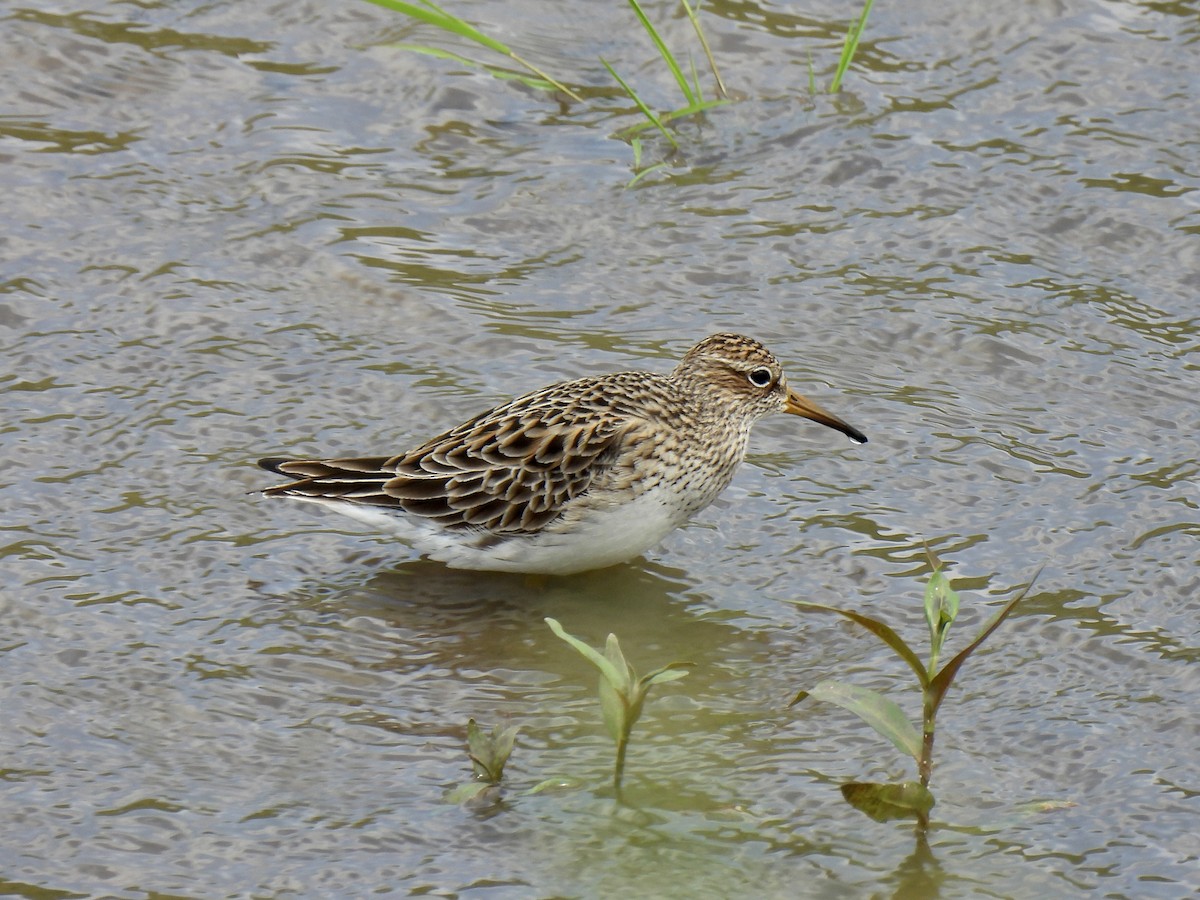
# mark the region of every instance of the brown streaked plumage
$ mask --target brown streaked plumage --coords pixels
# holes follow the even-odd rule
[[[262,459],[260,466],[295,479],[262,492],[321,504],[407,538],[416,548],[452,567],[565,575],[617,563],[641,554],[714,500],[727,485],[744,457],[752,424],[776,411],[802,416],[842,432],[858,443],[867,441],[860,431],[788,388],[779,362],[760,343],[742,335],[723,333],[710,336],[691,348],[671,374],[628,372],[585,378],[550,386],[495,407],[399,456],[310,460]]]

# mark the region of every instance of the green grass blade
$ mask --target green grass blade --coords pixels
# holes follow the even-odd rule
[[[653,127],[657,128],[662,135],[669,141],[673,148],[678,149],[678,145],[674,136],[661,120],[645,103],[640,97],[617,73],[607,61],[601,58],[602,63],[627,94],[634,102],[642,113]]]
[[[693,7],[685,0],[680,0],[694,29],[705,55],[715,80],[717,88],[718,97],[724,99],[728,97],[728,92],[721,77],[709,44],[699,23],[699,2]]]
[[[409,16],[432,25],[447,32],[458,35],[507,57],[553,88],[562,92],[578,102],[582,102],[582,98],[575,92],[520,56],[505,44],[483,33],[464,20],[446,11],[430,0],[423,0],[421,5],[398,0],[367,0],[374,4]],[[492,67],[482,64],[477,64],[495,74]],[[532,81],[524,82],[535,87],[542,86]]]
[[[572,90],[564,84],[554,79],[546,73],[536,66],[513,52],[509,52],[508,56],[515,62],[532,72],[539,78],[543,79],[555,87],[554,88],[576,101],[582,103],[583,99],[579,94]]]
[[[631,179],[625,185],[626,189],[631,189],[644,178],[657,171],[667,168],[668,164],[665,162],[660,162],[641,170]]]
[[[658,49],[660,54],[675,78],[685,98],[689,104],[695,104],[699,99],[694,93],[675,58],[656,29],[645,14],[637,0],[629,0],[630,5],[639,19],[643,27]]]
[[[679,108],[664,114],[660,117],[665,123],[680,118],[684,118],[717,107],[728,105],[733,101],[726,99],[714,99],[712,100],[702,100],[688,106]]]
[[[484,34],[464,20],[447,12],[432,2],[425,2],[421,5],[397,0],[367,0],[373,4],[402,13],[451,33],[457,34],[483,46],[505,55],[512,55],[511,49],[501,42]]]
[[[682,118],[702,112],[712,108],[731,104],[733,101],[726,99],[713,99],[715,100],[702,101],[694,106],[685,107],[663,114],[654,116],[658,123],[665,124],[678,118]],[[649,128],[658,126],[653,122],[649,121],[623,128],[614,133],[615,136],[623,139],[627,138],[634,140],[633,136]],[[640,149],[634,153],[640,158]]]
[[[394,48],[423,54],[456,62],[472,68],[482,69],[495,78],[502,80],[515,80],[533,89],[544,90],[555,90],[555,85],[541,78],[514,71],[469,58],[443,48],[415,44],[402,43],[389,45]]]
[[[865,28],[874,0],[866,0],[862,13],[848,30],[836,71],[830,86],[830,93],[839,92],[844,75],[852,61],[857,49],[860,38]]]

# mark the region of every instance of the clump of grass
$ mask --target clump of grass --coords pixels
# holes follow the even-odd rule
[[[646,147],[640,135],[650,129],[660,134],[670,147],[668,157],[678,157],[680,149],[678,133],[671,123],[687,118],[732,101],[700,22],[700,3],[679,0],[692,26],[715,84],[715,97],[706,100],[694,60],[688,59],[688,74],[637,0],[627,0],[643,29],[655,47],[666,69],[676,83],[682,96],[682,105],[665,112],[658,112],[605,58],[600,60],[625,95],[634,103],[644,122],[617,130],[615,136],[629,142],[633,151],[635,176],[629,186],[668,164],[668,158],[643,167]],[[430,0],[367,0],[376,5],[399,12],[453,34],[506,58],[515,68],[469,58],[453,51],[428,45],[407,43],[396,46],[482,69],[497,78],[514,80],[535,89],[557,92],[558,96],[580,103],[584,101],[580,91],[555,78],[499,41]],[[850,26],[829,92],[836,93],[855,54],[874,1],[866,0],[862,13]],[[809,69],[809,87],[811,94],[817,92],[810,56]]]
[[[554,633],[595,666],[600,671],[599,696],[605,726],[615,743],[613,782],[615,796],[621,801],[626,754],[634,725],[640,717],[646,697],[651,686],[683,678],[693,664],[682,662],[669,663],[639,678],[631,665],[626,661],[615,635],[609,633],[603,654],[566,632],[555,618],[544,619]]]
[[[796,602],[801,608],[838,614],[866,628],[899,656],[915,674],[922,694],[922,723],[919,732],[896,703],[876,691],[835,680],[824,680],[810,690],[798,692],[791,705],[808,698],[830,702],[855,714],[916,762],[919,781],[896,784],[849,784],[842,787],[846,800],[876,819],[915,818],[923,829],[935,800],[928,787],[932,774],[937,712],[964,663],[999,626],[1030,590],[1037,574],[1021,592],[1006,603],[967,645],[939,669],[939,663],[948,634],[959,612],[960,599],[943,572],[941,562],[930,552],[932,573],[924,595],[924,611],[929,630],[930,647],[928,659],[924,664],[914,650],[885,622],[858,612],[807,602]]]

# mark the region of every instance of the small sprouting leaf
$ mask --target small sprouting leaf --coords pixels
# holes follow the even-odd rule
[[[897,704],[873,690],[833,680],[819,682],[806,695],[817,700],[833,703],[853,713],[894,744],[901,752],[919,760],[922,746],[921,736]]]
[[[632,166],[635,171],[639,170],[643,149],[642,139],[633,136],[630,141],[630,145],[633,152],[633,162]]]
[[[932,793],[918,782],[904,782],[895,784],[873,783],[849,783],[842,786],[843,796],[849,804],[879,822],[927,816],[935,803]]]
[[[1041,566],[1023,590],[1004,605],[978,634],[972,642],[949,661],[931,680],[928,689],[932,704],[932,711],[936,712],[963,663],[999,626],[1031,589],[1041,571]]]
[[[502,780],[504,768],[511,753],[519,730],[519,726],[495,727],[490,732],[484,732],[473,718],[468,721],[467,732],[468,753],[471,760],[476,778],[495,784]]]
[[[635,676],[631,666],[626,660],[621,650],[618,639],[614,634],[610,633],[607,637],[604,656],[612,665],[615,671],[620,674],[620,680],[613,683],[613,687],[619,691],[628,693],[633,685]]]
[[[951,588],[949,580],[940,568],[935,568],[927,585],[924,601],[926,619],[930,630],[931,642],[938,651],[951,625],[957,617],[960,602],[958,593]]]
[[[495,756],[501,763],[501,772],[511,753],[514,746],[516,737],[520,730],[520,726],[511,726],[504,728],[496,727],[492,731],[493,751]]]
[[[483,758],[488,757],[489,744],[487,737],[472,717],[468,722],[467,731],[468,754],[472,762],[475,775],[480,778],[484,778],[490,781],[496,780],[491,778],[487,760]]]

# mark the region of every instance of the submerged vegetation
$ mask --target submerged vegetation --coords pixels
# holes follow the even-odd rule
[[[619,129],[614,136],[630,143],[634,156],[634,169],[638,173],[631,185],[650,172],[665,166],[680,151],[678,130],[672,124],[733,101],[719,70],[713,53],[700,21],[700,2],[679,1],[692,26],[713,83],[713,97],[706,98],[695,61],[689,53],[686,69],[671,49],[638,0],[627,0],[640,26],[655,47],[664,67],[679,88],[683,103],[671,110],[659,111],[603,57],[599,60],[620,89],[620,94],[630,100],[644,121]],[[430,0],[367,0],[377,5],[406,15],[504,58],[504,63],[472,58],[451,50],[420,43],[403,43],[396,45],[400,48],[452,60],[487,72],[496,78],[514,80],[534,89],[552,92],[564,103],[586,103],[585,96],[601,97],[606,95],[579,85],[570,85],[566,78],[557,78],[518,54],[507,45]],[[829,91],[837,93],[857,51],[873,2],[866,0],[861,13],[849,26]],[[644,143],[639,135],[648,130],[656,131],[668,145],[667,158],[643,169]],[[815,94],[817,86],[809,59],[809,87]]]

